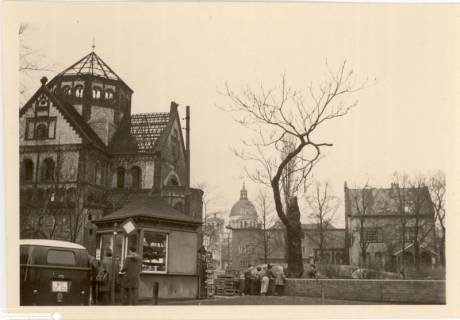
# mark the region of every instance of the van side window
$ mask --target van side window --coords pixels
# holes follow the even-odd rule
[[[69,265],[76,265],[76,260],[74,252],[70,251],[60,250],[53,250],[49,249],[47,255],[47,264]]]

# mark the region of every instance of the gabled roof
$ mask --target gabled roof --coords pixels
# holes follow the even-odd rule
[[[124,120],[119,129],[115,134],[111,141],[110,150],[114,152],[150,152],[154,152],[159,139],[168,126],[170,119],[170,113],[144,113],[142,114],[134,114],[130,117]]]
[[[69,123],[77,132],[80,136],[88,141],[93,143],[100,148],[105,149],[105,145],[96,133],[92,129],[83,119],[79,113],[75,109],[72,105],[66,102],[61,99],[47,88],[45,84],[46,79],[42,85],[23,107],[20,110],[20,116],[22,116],[28,108],[32,106],[32,102],[42,93],[46,94],[61,113],[69,122]]]
[[[181,222],[185,222],[197,224],[201,224],[200,217],[194,217],[186,215],[172,207],[161,198],[158,196],[144,194],[133,195],[130,202],[120,209],[97,220],[93,221],[94,223],[127,219],[131,217],[139,217],[164,220]]]
[[[375,216],[384,215],[393,215],[398,214],[400,202],[398,197],[403,196],[404,198],[405,205],[410,206],[411,201],[416,197],[422,197],[422,206],[420,214],[423,215],[430,215],[434,214],[431,202],[431,199],[428,188],[424,187],[405,188],[401,187],[393,187],[391,188],[379,188],[351,189],[347,188],[345,194],[345,201],[349,201],[350,207],[348,209],[346,205],[346,215],[358,215],[357,204],[362,210],[363,202],[363,197],[365,197],[365,201],[364,203],[367,207],[367,215]]]
[[[90,75],[101,77],[107,79],[119,81],[126,85],[129,88],[126,84],[106,63],[93,51],[57,75],[57,77],[62,76],[67,76]]]

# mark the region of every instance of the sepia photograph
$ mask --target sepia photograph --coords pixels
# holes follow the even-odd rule
[[[254,317],[270,318],[266,310],[312,310],[327,306],[342,316],[352,316],[357,309],[368,310],[386,306],[388,316],[400,306],[416,318],[418,305],[434,307],[424,315],[443,315],[458,297],[458,281],[445,271],[456,273],[458,214],[454,192],[456,185],[459,76],[459,11],[457,5],[278,2],[203,3],[185,2],[5,2],[3,81],[5,124],[6,253],[8,308],[2,311],[2,319],[35,319],[39,311],[44,319],[82,319],[66,312],[71,305],[91,319],[123,318],[122,313],[146,310],[208,310],[206,306],[255,306]],[[223,310],[214,317],[242,317]]]

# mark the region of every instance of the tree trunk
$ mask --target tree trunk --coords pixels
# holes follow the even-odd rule
[[[441,264],[444,268],[445,266],[445,232],[445,228],[442,228],[441,242],[440,245],[440,256]]]
[[[289,223],[286,225],[287,233],[287,240],[286,244],[287,248],[288,266],[288,277],[301,277],[303,273],[303,263],[302,258],[301,243],[302,233],[300,219],[300,211],[298,206],[297,197],[293,197],[289,199],[286,216]]]
[[[418,240],[416,239],[414,242],[413,246],[414,248],[414,262],[416,271],[419,271],[420,269],[420,245]]]

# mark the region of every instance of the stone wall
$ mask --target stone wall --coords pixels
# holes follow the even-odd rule
[[[345,279],[288,279],[286,284],[285,295],[296,296],[321,297],[321,287],[324,291],[324,295],[326,299],[337,299],[380,302],[397,303],[424,304],[445,304],[445,280],[367,280]]]

